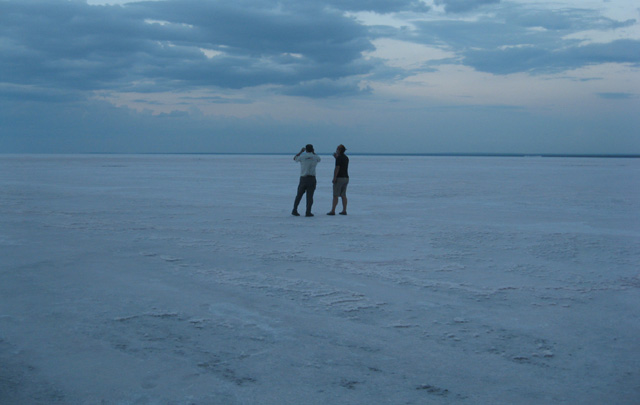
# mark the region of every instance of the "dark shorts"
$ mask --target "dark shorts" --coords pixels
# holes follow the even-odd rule
[[[315,190],[317,183],[316,177],[314,176],[301,176],[300,179],[299,184],[299,188],[302,188],[306,190],[308,189],[311,190]]]
[[[348,184],[349,182],[349,178],[345,177],[341,177],[336,179],[336,181],[333,185],[333,196],[336,197],[346,197],[346,193]]]

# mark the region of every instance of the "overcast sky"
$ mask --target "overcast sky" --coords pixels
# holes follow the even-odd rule
[[[170,0],[160,1],[0,0],[0,152],[197,152],[297,152],[305,143],[314,143],[318,152],[331,152],[341,142],[353,153],[555,153],[640,154],[640,3],[636,0],[281,0]]]

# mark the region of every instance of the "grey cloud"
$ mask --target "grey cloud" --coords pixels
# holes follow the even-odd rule
[[[510,24],[528,28],[542,28],[558,32],[565,31],[581,31],[587,29],[612,29],[630,26],[636,23],[634,19],[619,21],[604,17],[592,10],[582,9],[571,9],[551,10],[529,9],[518,7],[506,7],[504,16]]]
[[[605,63],[630,63],[640,67],[640,40],[619,40],[605,44],[594,44],[555,50],[551,50],[535,47],[514,48],[494,50],[473,50],[465,52],[464,63],[480,71],[498,74],[505,74],[521,72],[542,73],[550,73],[573,69],[584,66]]]
[[[169,113],[161,113],[157,116],[160,118],[186,118],[190,117],[190,112],[175,110]]]
[[[132,12],[136,14],[139,20],[154,19],[171,22],[178,26],[185,24],[192,26],[187,34],[172,35],[174,31],[169,31],[162,37],[153,38],[162,41],[171,41],[177,45],[199,46],[235,55],[262,56],[279,56],[285,53],[300,54],[314,61],[347,62],[359,57],[362,51],[371,50],[372,46],[368,40],[366,29],[351,19],[328,9],[295,6],[283,9],[274,9],[273,3],[268,3],[270,7],[260,8],[258,2],[249,7],[241,2],[205,2],[201,0],[182,0],[139,3],[130,6]]]
[[[479,71],[497,74],[508,74],[520,72],[531,72],[539,69],[544,66],[548,71],[551,67],[553,53],[545,49],[538,47],[527,47],[525,48],[513,48],[502,50],[497,49],[487,50],[474,50],[466,51],[463,60],[464,64],[470,66]]]
[[[640,66],[640,40],[618,40],[608,43],[600,43],[592,44],[570,48],[566,50],[565,54],[568,60],[586,64],[613,63],[631,63]]]
[[[6,82],[25,85],[36,85],[84,90],[108,89],[131,90],[159,85],[165,88],[197,86],[216,86],[224,88],[239,88],[269,84],[292,86],[298,83],[324,79],[334,80],[369,72],[373,67],[361,60],[363,52],[373,50],[367,29],[338,11],[308,3],[277,3],[262,1],[197,1],[193,0],[132,3],[124,6],[91,6],[80,2],[22,1],[0,1],[0,35],[3,40],[0,46],[0,73]],[[392,2],[376,1],[375,8],[389,7]],[[217,52],[214,57],[207,58],[201,49]],[[413,2],[405,0],[405,6],[409,7]],[[354,9],[359,2],[352,1]]]
[[[321,10],[327,8],[332,8],[336,10],[356,12],[363,11],[368,11],[382,14],[407,11],[414,12],[425,12],[430,10],[430,7],[421,0],[321,0],[281,0],[277,2],[283,5],[288,9],[311,10]],[[261,7],[272,8],[274,3],[273,0],[240,0],[247,7]]]
[[[357,81],[349,80],[350,81],[339,80],[337,81],[325,79],[324,79],[302,83],[294,87],[284,89],[283,94],[297,96],[302,96],[312,98],[325,98],[339,96],[353,96],[367,94],[371,92],[370,88],[361,89]]]
[[[354,11],[371,11],[383,14],[387,13],[404,11],[425,12],[430,9],[426,4],[418,0],[325,0],[325,4],[330,4],[339,9]]]
[[[579,9],[568,9],[552,13],[542,10],[535,10],[513,6],[505,6],[498,14],[498,18],[484,19],[473,21],[451,20],[416,23],[418,30],[410,35],[402,33],[405,38],[416,42],[439,46],[457,54],[459,62],[483,72],[502,74],[521,72],[541,73],[562,71],[597,63],[640,63],[640,54],[637,40],[620,40],[605,44],[582,45],[580,40],[566,38],[571,34],[591,29],[598,30],[612,29],[635,24],[635,20],[617,21],[603,17],[592,11]],[[425,67],[432,67],[440,63],[451,63],[451,59],[439,62],[435,61]]]
[[[500,0],[436,0],[434,4],[440,5],[444,5],[446,12],[451,13],[458,13],[470,11],[482,6],[491,4],[495,4],[500,3]]]
[[[282,0],[247,0],[225,1],[186,0],[149,1],[117,6],[92,6],[80,1],[24,0],[0,1],[0,76],[6,84],[46,88],[51,97],[59,97],[56,89],[71,92],[98,90],[149,92],[183,90],[205,87],[231,89],[268,85],[281,86],[284,93],[321,97],[334,94],[359,94],[358,80],[367,74],[371,80],[395,80],[416,72],[385,66],[381,59],[364,59],[363,54],[374,49],[371,41],[376,38],[394,38],[441,47],[456,54],[455,58],[425,65],[421,71],[430,71],[439,63],[458,61],[479,70],[496,74],[555,71],[596,63],[615,62],[638,63],[637,40],[617,41],[611,44],[580,46],[579,41],[564,39],[578,31],[613,29],[634,24],[636,20],[614,21],[589,10],[567,9],[553,12],[506,3],[495,9],[498,17],[470,20],[413,21],[416,30],[363,26],[344,11],[405,12],[423,12],[429,9],[419,0]],[[498,2],[494,0],[437,0],[450,12],[459,12]]]
[[[218,96],[201,96],[197,97],[189,96],[184,96],[179,98],[184,101],[181,103],[187,105],[194,101],[204,101],[208,103],[219,104],[250,104],[254,102],[250,99],[242,98],[229,98]]]
[[[508,6],[504,5],[495,17],[478,19],[469,21],[465,20],[439,20],[427,22],[416,22],[417,32],[412,34],[414,41],[431,44],[447,45],[454,50],[471,48],[489,49],[502,46],[519,45],[530,45],[543,46],[551,49],[565,47],[571,42],[562,38],[573,33],[589,30],[604,30],[618,28],[635,24],[636,20],[617,21],[604,17],[590,10],[572,9],[554,11],[529,9],[521,6]],[[405,39],[412,40],[408,35]]]
[[[512,46],[524,44],[542,43],[549,44],[557,41],[557,36],[548,32],[535,32],[520,26],[487,20],[475,21],[466,21],[446,20],[444,21],[422,22],[416,24],[418,31],[414,34],[405,35],[406,39],[425,44],[441,46],[454,51],[463,51],[470,48],[485,49],[492,49],[504,46]]]
[[[5,80],[12,83],[81,89],[108,88],[134,71],[135,60],[124,56],[144,52],[152,45],[136,39],[140,35],[135,33],[134,25],[125,19],[117,7],[90,7],[79,2],[52,2],[27,0],[23,2],[0,2],[0,35],[3,40],[0,50],[0,71]]]
[[[385,82],[390,83],[401,80],[416,74],[426,72],[432,72],[437,70],[427,67],[423,67],[419,69],[409,69],[390,66],[381,62],[376,65],[376,67],[367,77],[368,80],[379,82]]]

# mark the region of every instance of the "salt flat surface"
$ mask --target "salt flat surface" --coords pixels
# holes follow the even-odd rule
[[[640,159],[392,157],[351,156],[348,216],[328,217],[333,158],[325,155],[319,166],[314,219],[290,215],[300,169],[288,156],[13,156],[0,156],[0,404],[23,404],[629,404],[640,402]]]

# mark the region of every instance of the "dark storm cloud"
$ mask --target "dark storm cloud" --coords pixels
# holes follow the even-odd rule
[[[245,0],[225,1],[179,0],[137,2],[119,6],[94,6],[81,1],[9,0],[0,2],[0,81],[11,86],[11,94],[22,91],[21,97],[35,96],[33,89],[45,88],[52,97],[60,97],[59,93],[101,90],[148,92],[184,91],[192,88],[233,89],[270,85],[277,92],[317,97],[340,94],[349,95],[367,90],[356,83],[365,75],[370,79],[392,81],[417,72],[386,65],[384,60],[364,56],[375,49],[371,41],[380,38],[394,38],[442,48],[453,53],[454,57],[440,63],[462,63],[480,71],[500,74],[519,72],[550,72],[605,62],[640,63],[636,40],[621,40],[609,44],[581,46],[579,41],[565,39],[572,34],[587,30],[608,30],[636,24],[636,20],[616,21],[603,17],[594,11],[578,9],[544,10],[504,2],[492,9],[494,16],[471,20],[446,19],[414,22],[416,30],[364,25],[347,12],[369,11],[381,14],[399,12],[419,17],[430,9],[417,0]],[[463,12],[499,2],[494,0],[437,0],[450,12]],[[422,71],[432,71],[437,61],[423,67]]]
[[[175,27],[181,32],[177,36],[172,28],[167,29],[160,25],[155,29],[166,34],[152,39],[163,41],[171,41],[174,45],[193,46],[222,51],[233,56],[262,57],[269,57],[279,64],[284,62],[281,57],[287,54],[300,54],[310,61],[319,62],[347,63],[359,57],[362,51],[373,49],[367,38],[367,31],[353,20],[327,8],[296,5],[289,8],[274,8],[274,2],[265,3],[265,8],[260,8],[261,2],[204,2],[200,0],[182,0],[157,2],[135,3],[126,7],[127,11],[137,16],[139,21],[147,19],[169,22],[169,27]]]
[[[191,0],[132,3],[124,6],[91,6],[81,2],[21,1],[0,2],[0,34],[2,38],[0,72],[5,82],[22,85],[34,85],[82,90],[112,89],[123,90],[137,90],[159,85],[166,89],[196,86],[215,86],[225,88],[239,88],[271,84],[288,86],[325,79],[336,80],[369,72],[373,67],[362,59],[362,52],[374,50],[365,27],[333,8],[319,6],[317,2],[199,1]],[[415,2],[351,1],[347,5],[351,10],[416,8]],[[206,56],[202,49],[216,54]]]

